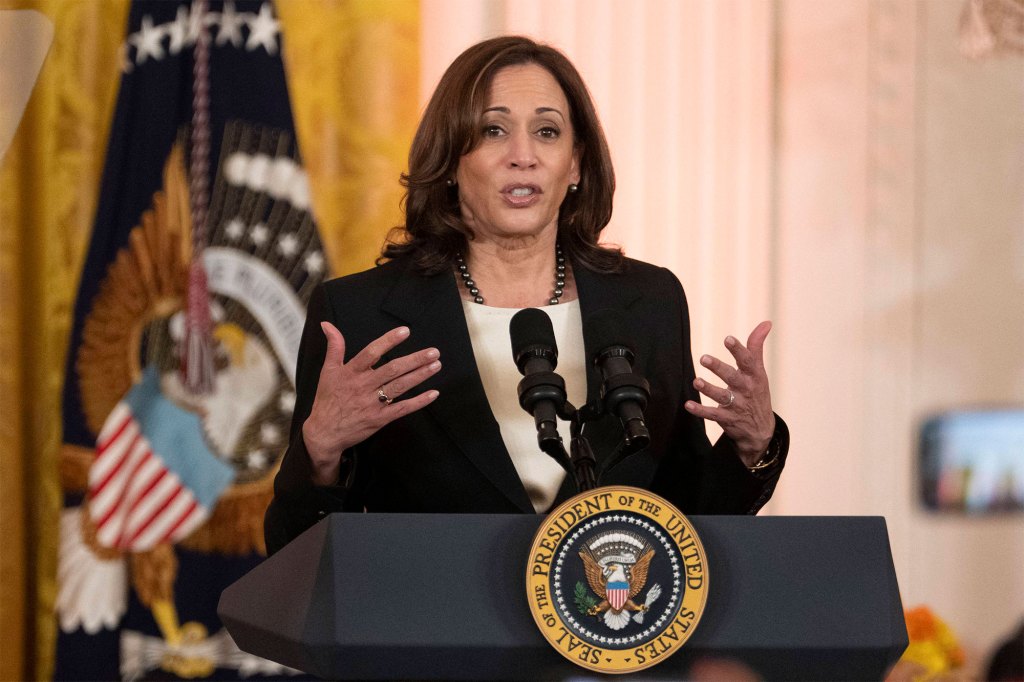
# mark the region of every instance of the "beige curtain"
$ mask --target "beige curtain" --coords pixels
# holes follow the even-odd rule
[[[53,42],[12,143],[0,162],[0,444],[0,679],[46,679],[52,676],[56,628],[53,610],[56,588],[57,529],[61,502],[61,389],[78,275],[91,231],[108,132],[120,76],[117,54],[127,16],[128,0],[0,0],[0,11],[34,9],[54,24]],[[416,0],[293,0],[277,5],[285,40],[285,57],[298,133],[311,181],[316,214],[336,274],[370,266],[389,227],[400,222],[398,175],[403,169],[417,114],[419,8]]]

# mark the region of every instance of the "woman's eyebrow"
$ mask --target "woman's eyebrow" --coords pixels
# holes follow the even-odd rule
[[[511,112],[510,108],[503,106],[487,107],[482,113],[497,112],[506,114],[510,114]],[[536,114],[541,114],[551,112],[557,113],[564,118],[564,114],[559,109],[552,107],[538,107],[535,111]]]

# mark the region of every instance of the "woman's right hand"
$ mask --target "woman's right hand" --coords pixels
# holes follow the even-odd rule
[[[344,337],[336,327],[325,321],[320,324],[327,339],[327,350],[311,412],[303,425],[302,434],[313,468],[314,485],[334,485],[338,479],[343,451],[363,441],[385,425],[425,406],[438,397],[438,391],[430,390],[408,399],[392,403],[382,401],[378,391],[393,401],[440,370],[439,352],[435,347],[397,358],[375,369],[383,355],[409,337],[410,331],[406,326],[393,329],[369,344],[346,364]]]

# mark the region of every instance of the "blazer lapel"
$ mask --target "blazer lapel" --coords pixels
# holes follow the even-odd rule
[[[421,386],[426,389],[436,388],[440,396],[425,409],[437,420],[468,459],[511,501],[524,512],[534,513],[532,504],[503,442],[498,425],[492,413],[478,372],[461,301],[454,277],[448,271],[428,277],[418,275],[410,269],[398,281],[382,302],[382,309],[408,324],[417,347],[437,347],[441,352],[442,370]]]
[[[602,381],[600,370],[591,363],[595,353],[599,350],[596,346],[597,340],[585,333],[588,328],[588,320],[598,311],[604,309],[613,309],[628,320],[628,308],[643,295],[640,290],[626,276],[598,274],[584,268],[574,268],[573,274],[579,298],[584,332],[585,358],[587,369],[587,403],[594,403],[599,400]],[[611,455],[618,441],[600,437],[592,428],[594,423],[583,433],[587,435],[599,463]],[[576,493],[574,480],[570,474],[564,481],[553,505],[556,506]]]
[[[573,271],[579,297],[584,331],[588,330],[588,321],[597,311],[605,309],[614,310],[628,320],[627,312],[631,304],[642,296],[641,291],[625,277],[620,275],[602,275],[583,268],[577,268]],[[602,381],[599,369],[594,366],[591,359],[599,349],[595,345],[598,340],[584,334],[585,351],[587,366],[587,398],[589,403],[598,400]]]

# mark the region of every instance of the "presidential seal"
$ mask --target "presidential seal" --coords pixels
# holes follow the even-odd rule
[[[708,588],[707,558],[703,547],[688,519],[663,499],[639,488],[602,487],[577,495],[553,511],[539,528],[531,547],[527,569],[527,596],[534,619],[548,642],[564,656],[580,666],[602,673],[631,673],[653,666],[677,651],[695,630],[705,607]]]

